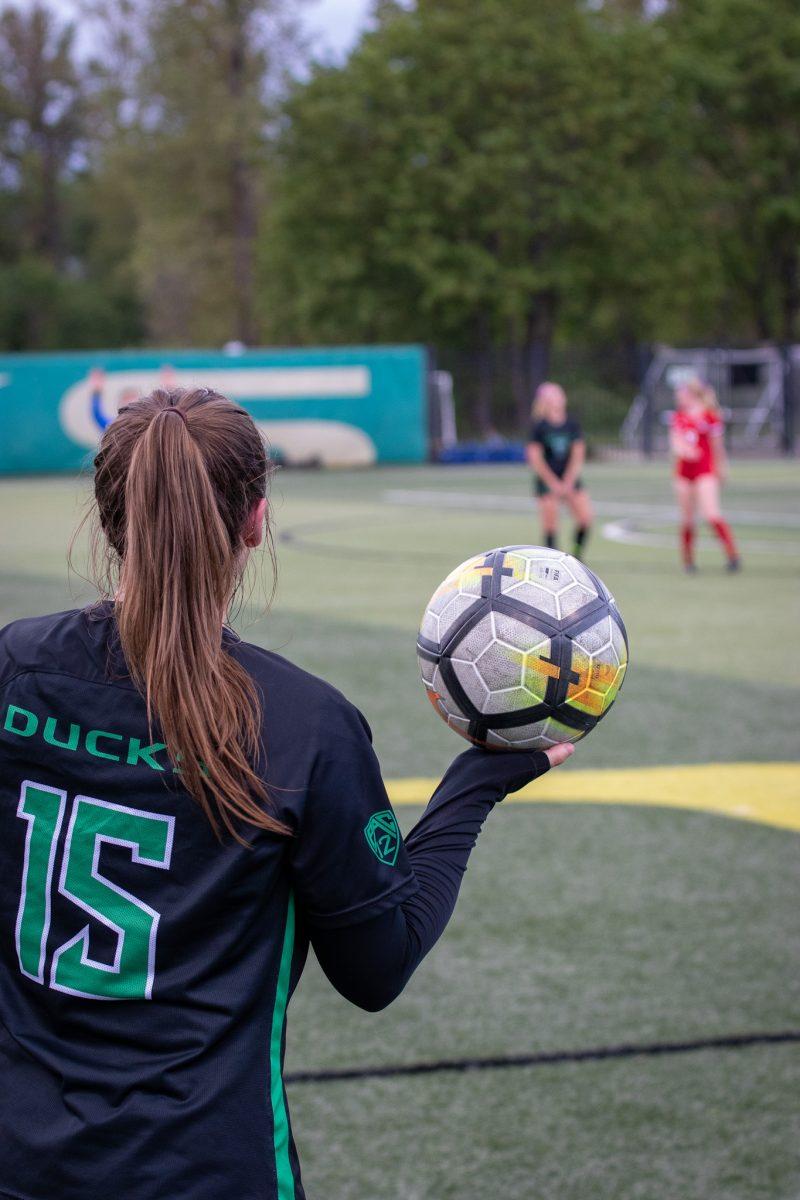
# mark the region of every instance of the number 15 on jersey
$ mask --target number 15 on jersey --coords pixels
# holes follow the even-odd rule
[[[160,913],[101,873],[100,856],[105,843],[129,849],[132,862],[145,868],[169,869],[171,860],[175,818],[112,803],[84,795],[75,796],[70,807],[66,791],[27,780],[22,784],[17,814],[27,825],[19,907],[16,925],[16,949],[22,973],[40,984],[46,984],[46,962],[54,891],[109,929],[117,941],[112,961],[100,961],[91,956],[91,929],[89,923],[52,953],[48,983],[52,989],[85,998],[102,1000],[151,999],[154,979],[156,944]],[[68,822],[57,885],[54,881],[59,837],[66,818]]]

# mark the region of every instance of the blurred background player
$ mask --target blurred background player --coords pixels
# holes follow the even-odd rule
[[[89,384],[92,416],[96,426],[100,431],[105,430],[115,418],[120,407],[132,402],[141,397],[138,389],[134,387],[126,387],[109,397],[106,388],[106,371],[101,367],[96,367],[91,370],[89,377]]]
[[[531,410],[532,419],[526,453],[527,460],[534,473],[534,489],[537,496],[544,542],[549,548],[556,548],[559,517],[559,502],[566,502],[575,521],[573,555],[582,559],[593,516],[591,502],[580,475],[585,459],[585,443],[580,423],[567,415],[567,398],[564,389],[556,383],[544,382],[537,390]]]
[[[734,572],[740,570],[740,559],[730,527],[721,514],[720,489],[727,472],[727,460],[724,444],[724,424],[715,390],[696,377],[680,384],[675,391],[677,407],[671,418],[670,443],[675,459],[675,489],[681,513],[681,546],[684,569],[691,574],[696,571],[694,552],[696,508],[709,524],[722,544],[727,558],[727,569]]]
[[[89,385],[91,396],[92,415],[98,429],[104,430],[113,418],[106,413],[104,406],[105,371],[101,367],[91,369],[89,380]]]

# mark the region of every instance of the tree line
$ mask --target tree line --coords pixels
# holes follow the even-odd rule
[[[800,11],[795,0],[472,0],[377,0],[370,25],[343,63],[315,62],[302,41],[296,4],[283,0],[85,0],[72,22],[40,1],[0,8],[0,346],[5,350],[157,345],[287,344],[418,340],[479,362],[502,352],[520,408],[554,345],[631,346],[644,342],[796,341],[800,338]]]

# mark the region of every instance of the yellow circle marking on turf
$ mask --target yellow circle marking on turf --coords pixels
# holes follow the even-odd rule
[[[507,798],[506,802],[617,804],[674,808],[708,812],[800,832],[800,763],[754,763],[742,763],[621,769],[575,770],[564,769],[551,773]],[[438,783],[437,779],[407,778],[388,782],[387,787],[393,805],[426,804]]]

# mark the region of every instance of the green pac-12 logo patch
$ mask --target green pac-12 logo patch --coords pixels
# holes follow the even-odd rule
[[[401,839],[400,832],[394,814],[390,809],[375,814],[371,817],[364,830],[365,836],[369,846],[379,861],[392,867],[397,860]]]

